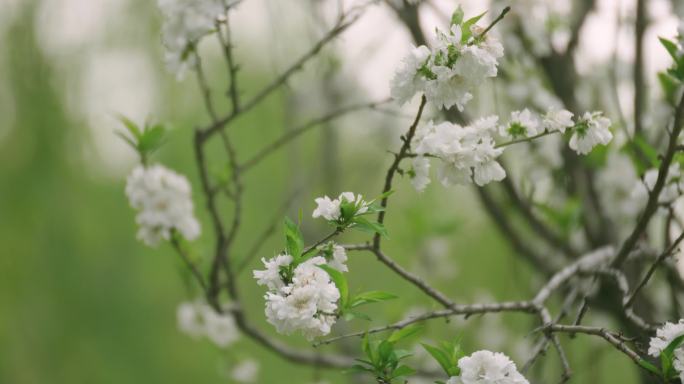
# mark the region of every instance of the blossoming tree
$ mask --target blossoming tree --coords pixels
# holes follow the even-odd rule
[[[195,74],[211,123],[195,130],[193,149],[200,179],[199,189],[210,219],[212,239],[200,238],[200,222],[195,218],[190,184],[184,176],[153,161],[153,153],[163,145],[164,129],[161,125],[140,126],[124,118],[122,136],[140,156],[140,162],[127,179],[126,194],[137,213],[138,238],[149,247],[168,241],[185,263],[202,295],[178,306],[178,327],[192,337],[206,337],[221,348],[229,348],[241,334],[293,363],[348,371],[364,382],[390,383],[509,384],[535,381],[531,369],[550,346],[556,352],[561,382],[573,378],[561,334],[580,335],[601,339],[617,353],[634,362],[645,382],[684,382],[684,323],[676,307],[657,312],[650,310],[658,304],[644,290],[659,269],[664,271],[675,303],[683,288],[677,262],[684,217],[678,204],[684,185],[680,173],[684,116],[684,25],[675,38],[661,38],[662,47],[671,55],[671,68],[659,75],[668,112],[660,127],[646,125],[642,91],[637,87],[633,121],[620,112],[612,120],[597,101],[594,106],[579,99],[574,87],[579,78],[573,59],[581,28],[594,1],[582,2],[565,20],[569,38],[561,47],[550,43],[545,27],[506,6],[492,5],[493,9],[476,16],[466,15],[460,7],[426,37],[418,15],[424,2],[403,0],[342,3],[335,23],[314,46],[253,97],[244,100],[239,90],[238,64],[234,56],[230,19],[240,13],[240,1],[202,0],[158,0],[164,19],[162,33],[168,67],[180,77]],[[251,235],[240,231],[246,188],[245,175],[259,162],[310,129],[345,114],[386,103],[374,102],[340,109],[284,134],[250,158],[242,158],[230,125],[240,116],[251,112],[372,7],[389,7],[409,30],[416,44],[398,66],[389,88],[393,102],[413,111],[411,122],[395,133],[401,140],[400,148],[387,148],[393,156],[382,187],[372,199],[353,192],[330,191],[330,195],[317,198],[310,214],[282,221],[285,242],[275,255],[261,250],[260,245],[276,228],[270,225],[247,256],[234,253],[236,238]],[[434,178],[445,187],[475,189],[485,209],[518,254],[539,274],[540,280],[530,298],[515,301],[460,303],[434,286],[428,276],[419,276],[398,263],[383,247],[390,239],[385,223],[398,177],[410,178],[417,200]],[[422,325],[442,319],[505,312],[521,313],[535,320],[535,328],[528,330],[539,339],[524,361],[516,362],[497,350],[464,351],[456,336],[436,344],[421,340]],[[389,305],[402,292],[358,291],[348,283],[347,274],[365,274],[346,266],[351,253],[372,253],[383,266],[443,308],[415,313],[401,320],[378,327],[367,327],[365,307]],[[316,348],[355,338],[357,351],[320,352],[289,346],[254,326],[244,308],[237,276],[243,262],[260,255],[263,266],[254,269],[252,288],[264,287],[264,316],[279,334],[300,335]],[[486,82],[498,82],[503,73],[506,82],[537,81],[534,92],[550,95],[541,103],[532,94],[509,113],[491,113],[472,118],[468,107]],[[216,38],[222,48],[229,80],[226,93],[229,112],[221,116],[212,95],[217,82],[207,78],[198,46],[201,40]],[[211,142],[221,142],[230,166],[227,178],[211,174],[205,148]],[[305,239],[299,227],[304,220],[320,220],[330,226],[329,234],[319,239]],[[611,317],[616,329],[583,324],[587,311],[599,311]],[[232,377],[241,383],[255,379],[256,363],[248,360],[237,367]],[[406,347],[416,342],[437,364],[421,366]],[[214,242],[208,264],[197,261],[194,242]],[[346,232],[365,232],[366,240],[352,245],[341,242]],[[548,176],[546,196],[529,173],[533,169]],[[634,64],[635,84],[643,86],[642,50]],[[545,79],[517,74],[529,67],[538,69]],[[637,23],[643,23],[643,9],[638,8]],[[634,39],[642,45],[643,27]],[[336,329],[341,322],[348,322],[343,333]],[[228,215],[222,206],[227,203],[233,209]]]

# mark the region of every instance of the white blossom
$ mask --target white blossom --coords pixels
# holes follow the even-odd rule
[[[516,138],[531,137],[541,133],[541,126],[538,117],[528,109],[525,109],[521,111],[513,111],[508,125],[502,126],[500,131],[501,135],[507,138]]]
[[[339,245],[335,244],[332,248],[332,259],[328,261],[328,265],[336,269],[341,272],[347,272],[348,268],[346,264],[348,257],[345,248]]]
[[[437,175],[441,183],[446,186],[458,184],[469,184],[473,182],[481,186],[493,181],[501,181],[505,176],[505,171],[495,160],[503,152],[503,148],[497,148],[491,135],[496,126],[497,116],[476,120],[471,126],[463,127],[448,122],[444,122],[436,125],[431,122],[419,128],[413,143],[415,153],[421,156],[429,155],[438,158],[441,162]]]
[[[165,49],[165,60],[169,69],[175,73],[178,79],[182,79],[187,69],[195,65],[194,57],[191,51],[200,38],[214,30],[216,21],[224,14],[224,5],[222,0],[158,0],[158,5],[164,18],[162,29],[162,38]]]
[[[395,74],[390,83],[392,97],[401,104],[403,104],[410,100],[418,91],[424,87],[424,79],[416,73],[424,65],[430,56],[430,52],[428,48],[423,46],[413,48],[409,54],[402,60],[402,65]]]
[[[336,320],[337,301],[340,297],[340,292],[325,271],[317,266],[327,263],[324,257],[316,256],[297,266],[292,273],[291,281],[283,281],[282,286],[276,289],[271,288],[266,294],[266,307],[265,311],[268,322],[275,326],[278,332],[288,335],[299,330],[308,340],[328,334]]]
[[[677,348],[674,352],[674,356],[673,367],[679,374],[680,381],[684,382],[684,348]]]
[[[412,174],[411,182],[415,189],[420,192],[424,190],[430,182],[429,174],[430,162],[428,158],[420,156],[414,158],[412,162],[413,176]]]
[[[338,199],[332,200],[327,196],[315,199],[317,206],[312,215],[313,218],[317,218],[322,217],[327,220],[332,221],[340,219],[340,202]]]
[[[346,264],[348,258],[347,253],[345,248],[331,241],[325,244],[318,247],[320,254],[326,261],[327,265],[341,272],[348,272],[348,268]]]
[[[402,64],[397,71],[391,81],[391,93],[393,98],[402,104],[408,101],[417,93],[423,93],[428,101],[440,108],[448,109],[455,105],[459,110],[463,110],[465,106],[473,97],[471,92],[488,78],[495,77],[497,73],[498,59],[503,56],[503,47],[499,41],[488,34],[483,37],[466,42],[462,41],[463,32],[461,25],[452,25],[448,32],[437,31],[437,46],[431,50],[424,46],[416,47],[402,60]],[[476,26],[471,26],[472,35],[480,35],[484,30]]]
[[[360,215],[366,213],[368,209],[369,204],[363,200],[363,196],[359,194],[355,194],[352,192],[344,192],[340,194],[339,199],[341,203],[346,202],[350,203],[354,203],[355,207],[356,207],[355,211],[355,215]]]
[[[666,322],[663,326],[656,331],[656,336],[650,339],[648,354],[654,357],[659,357],[662,352],[678,337],[684,335],[684,319],[680,319],[677,323]],[[684,379],[684,349],[681,345],[674,350],[673,366],[680,376],[680,379]]]
[[[478,166],[474,167],[474,173],[473,178],[475,183],[479,186],[483,186],[487,184],[492,181],[500,181],[504,179],[506,175],[505,171],[501,165],[495,161],[489,161]]]
[[[459,378],[450,378],[449,384],[461,383],[464,384],[529,384],[528,380],[523,377],[517,370],[515,363],[509,359],[506,355],[485,350],[481,350],[460,359],[458,363],[461,373]]]
[[[676,338],[684,334],[684,319],[680,319],[677,323],[666,322],[663,326],[656,331],[656,336],[650,339],[648,354],[654,357],[658,357],[665,348]]]
[[[194,302],[184,302],[179,305],[176,312],[177,316],[177,323],[179,330],[194,338],[197,338],[205,334],[205,330],[202,317],[201,306]]]
[[[342,219],[342,204],[347,203],[353,203],[354,209],[353,216],[361,215],[367,212],[369,207],[369,203],[363,200],[363,196],[352,192],[342,192],[337,199],[332,200],[327,196],[315,199],[317,206],[313,212],[312,217],[317,218],[321,217],[329,221],[337,221]]]
[[[570,148],[574,150],[579,154],[587,154],[598,144],[606,145],[612,140],[613,136],[609,129],[611,122],[608,118],[604,117],[601,112],[586,112],[576,124],[569,144]]]
[[[274,290],[281,288],[284,286],[280,273],[280,269],[291,264],[293,260],[292,256],[287,254],[281,254],[269,260],[261,259],[266,269],[264,270],[257,270],[253,271],[253,275],[256,280],[258,285],[266,285],[269,289]]]
[[[573,114],[572,112],[562,109],[557,109],[553,108],[548,110],[543,119],[543,125],[546,130],[550,132],[558,131],[564,133],[566,129],[574,126],[574,121],[572,120]]]
[[[237,364],[233,369],[231,373],[231,378],[235,381],[241,383],[252,383],[256,382],[259,370],[259,363],[252,359],[246,359]]]
[[[227,312],[220,314],[215,311],[212,307],[200,301],[181,303],[177,309],[177,322],[180,330],[194,338],[198,338],[204,336],[218,346],[224,348],[234,343],[240,337],[233,316]]]
[[[144,166],[140,165],[135,168],[128,177],[125,191],[131,206],[138,211],[136,218],[136,222],[139,226],[137,237],[149,246],[156,246],[162,239],[169,240],[173,229],[188,240],[195,240],[200,235],[200,226],[193,213],[193,207],[190,184],[185,177],[160,165]]]
[[[207,338],[219,347],[224,348],[232,344],[237,340],[239,336],[237,327],[235,323],[235,319],[230,314],[226,313],[219,314],[212,308],[208,306],[204,306],[204,318]]]

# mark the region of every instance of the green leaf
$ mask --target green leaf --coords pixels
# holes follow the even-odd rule
[[[374,369],[358,364],[354,364],[354,365],[344,372],[345,373],[352,373],[369,372],[374,373]]]
[[[303,236],[298,225],[297,225],[290,219],[286,216],[285,221],[286,249],[288,253],[292,256],[295,261],[298,261],[302,255],[304,247],[304,243]]]
[[[677,92],[681,84],[680,80],[674,76],[666,72],[658,72],[658,78],[666,100],[672,105],[675,105]]]
[[[471,27],[477,23],[487,12],[488,11],[486,11],[478,15],[467,20],[461,25],[462,35],[462,43],[466,43],[470,38],[472,36]]]
[[[352,227],[364,232],[374,233],[378,233],[384,237],[388,239],[388,233],[385,227],[381,224],[376,222],[372,222],[362,217],[356,217],[352,220],[355,225]]]
[[[367,206],[367,210],[363,214],[359,214],[359,216],[364,215],[368,215],[376,213],[385,210],[379,203],[375,202],[373,202]]]
[[[450,370],[452,367],[452,363],[449,354],[440,348],[435,347],[428,344],[420,343],[423,347],[440,365],[447,375],[450,375]]]
[[[119,114],[118,117],[119,120],[126,128],[136,140],[140,139],[142,135],[142,133],[138,126],[134,122],[123,115]]]
[[[464,12],[461,6],[459,5],[455,11],[453,13],[451,17],[451,25],[460,25],[463,20],[464,16]]]
[[[403,349],[395,349],[394,352],[395,356],[397,360],[401,360],[409,357],[413,355],[414,354],[410,351]]]
[[[138,148],[141,153],[148,154],[153,152],[159,148],[163,143],[165,136],[166,131],[163,125],[156,125],[145,129],[138,141]]]
[[[138,146],[135,140],[134,140],[123,132],[121,131],[115,131],[116,136],[117,135],[133,148],[133,149],[137,151],[137,148]]]
[[[401,365],[394,370],[392,374],[392,379],[404,376],[408,376],[412,375],[416,373],[416,370],[405,365]]]
[[[672,376],[676,374],[673,367],[674,355],[674,351],[681,345],[684,340],[684,335],[681,335],[673,339],[671,343],[660,353],[662,375],[667,379],[671,378]]]
[[[635,135],[633,139],[634,144],[637,146],[646,157],[648,159],[650,167],[657,167],[660,163],[658,150],[652,146],[640,135]]]
[[[377,202],[382,200],[392,195],[392,194],[396,191],[391,189],[385,192],[384,192],[377,197],[372,200],[372,202]]]
[[[657,376],[661,376],[661,372],[659,371],[657,367],[648,361],[643,359],[640,359],[638,363],[641,367],[657,375]]]
[[[369,358],[372,364],[370,365],[374,365],[376,361],[375,355],[373,352],[372,346],[371,346],[368,333],[366,333],[363,338],[362,341],[362,350],[367,357]]]
[[[388,362],[392,359],[394,350],[393,344],[387,340],[382,340],[384,341],[381,341],[378,347],[378,353],[379,361],[380,363],[384,363]]]
[[[370,321],[372,320],[369,316],[363,313],[356,311],[345,311],[344,314],[344,318],[346,321],[350,321],[356,319],[360,319]]]
[[[391,334],[387,340],[392,343],[395,343],[402,340],[407,338],[423,330],[423,324],[417,323],[408,326],[402,329],[396,331]]]
[[[661,43],[665,48],[670,55],[674,60],[676,63],[679,59],[677,54],[678,50],[677,44],[672,41],[665,38],[659,37],[659,39]]]
[[[352,308],[365,304],[395,299],[399,296],[393,294],[381,291],[369,291],[357,295],[353,297],[350,301],[350,308]]]
[[[327,272],[331,279],[335,284],[340,292],[340,309],[343,313],[348,307],[349,299],[349,295],[348,284],[346,278],[343,273],[327,265],[319,265],[317,266]]]

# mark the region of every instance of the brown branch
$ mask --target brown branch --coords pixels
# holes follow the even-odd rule
[[[638,365],[643,368],[642,364],[645,360],[636,352],[627,346],[624,340],[617,334],[615,334],[603,328],[573,325],[551,324],[545,329],[552,332],[559,332],[577,334],[577,333],[597,336],[602,338],[608,342],[617,349],[626,355]]]
[[[211,89],[208,84],[203,68],[202,61],[201,57],[193,47],[193,53],[195,57],[196,63],[196,72],[197,82],[200,88],[204,101],[204,103],[208,113],[213,121],[215,121],[217,117],[213,103],[211,93]]]
[[[381,208],[377,216],[377,222],[383,224],[386,213],[385,211],[390,197],[386,194],[391,191],[393,179],[399,168],[400,163],[410,152],[411,142],[414,136],[425,106],[426,104],[426,97],[423,95],[421,99],[417,114],[413,122],[409,128],[406,134],[402,137],[403,143],[398,153],[396,154],[393,162],[386,173],[384,185],[382,192],[385,196],[381,200],[380,204]],[[376,250],[380,250],[381,236],[379,233],[375,233],[373,240],[373,245]]]
[[[236,320],[236,324],[243,333],[260,345],[288,361],[299,364],[312,365],[323,368],[349,368],[355,363],[352,358],[345,356],[323,354],[318,351],[313,351],[307,352],[300,350],[291,348],[286,345],[263,334],[249,324],[241,310],[232,310],[232,314]]]
[[[487,304],[453,305],[447,309],[426,313],[416,316],[407,318],[392,324],[371,329],[366,331],[347,334],[334,337],[318,341],[312,345],[316,347],[322,345],[330,344],[343,339],[355,337],[361,337],[367,334],[372,334],[402,329],[412,324],[434,319],[446,318],[458,315],[464,315],[469,316],[477,314],[508,312],[537,313],[537,309],[530,301],[518,301],[516,302],[504,302]]]
[[[403,159],[409,156],[410,152],[411,143],[416,131],[426,103],[426,98],[423,94],[416,116],[407,133],[402,137],[403,143],[399,151],[396,155],[386,174],[384,185],[382,192],[384,196],[380,202],[380,210],[377,216],[377,222],[383,225],[389,198],[388,192],[391,191],[394,177],[398,170],[400,164]],[[381,235],[377,232],[373,238],[372,252],[376,255],[377,259],[397,274],[446,307],[453,306],[455,303],[442,293],[429,285],[422,279],[404,269],[384,253],[381,251]]]
[[[237,85],[237,77],[238,67],[235,61],[233,53],[233,46],[231,41],[231,37],[229,6],[226,5],[224,13],[225,15],[225,38],[221,32],[220,24],[217,24],[218,33],[217,34],[220,44],[221,44],[228,69],[228,74],[229,88],[227,94],[231,102],[232,114],[239,110],[240,106],[239,99],[239,95]],[[216,117],[213,121],[217,121]]]
[[[635,29],[635,56],[633,70],[634,96],[634,134],[638,135],[642,134],[643,128],[643,111],[646,98],[646,90],[644,54],[644,36],[648,25],[646,4],[646,0],[637,0],[636,8]]]
[[[422,279],[403,268],[392,259],[380,250],[374,247],[371,250],[376,256],[378,260],[405,280],[412,284],[441,304],[446,307],[452,307],[456,304],[444,294],[435,288],[432,287]]]
[[[678,105],[675,110],[672,130],[666,152],[661,161],[656,182],[653,188],[649,193],[649,197],[646,206],[633,230],[627,239],[623,243],[613,264],[614,266],[618,267],[623,263],[646,229],[651,219],[658,208],[659,197],[665,185],[671,164],[675,155],[679,136],[682,130],[684,115],[684,95],[682,95]]]

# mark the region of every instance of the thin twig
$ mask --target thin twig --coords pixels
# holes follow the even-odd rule
[[[658,257],[653,263],[649,269],[646,274],[636,286],[625,302],[624,307],[630,307],[633,303],[636,297],[639,292],[648,282],[660,264],[668,257],[675,252],[679,245],[684,239],[684,232],[682,232],[676,239],[665,251],[661,253]]]
[[[180,256],[183,261],[191,272],[196,280],[200,286],[204,294],[206,295],[208,291],[208,288],[203,276],[196,265],[191,261],[189,256],[185,250],[183,249],[176,236],[171,236],[170,242],[172,246]]]
[[[215,134],[224,126],[241,114],[245,113],[255,107],[263,100],[282,85],[286,83],[291,76],[302,68],[311,58],[315,57],[322,48],[329,42],[339,35],[360,18],[361,12],[347,19],[343,19],[338,23],[308,51],[293,64],[274,80],[241,106],[225,116],[218,119],[209,126],[201,131],[201,136],[202,140],[206,140]]]
[[[296,128],[289,130],[280,137],[262,148],[254,155],[243,163],[240,168],[244,171],[249,170],[260,162],[266,157],[303,134],[317,126],[324,124],[352,112],[370,108],[371,109],[388,102],[390,100],[383,100],[383,101],[364,103],[348,106],[329,113],[323,116],[314,119]]]

